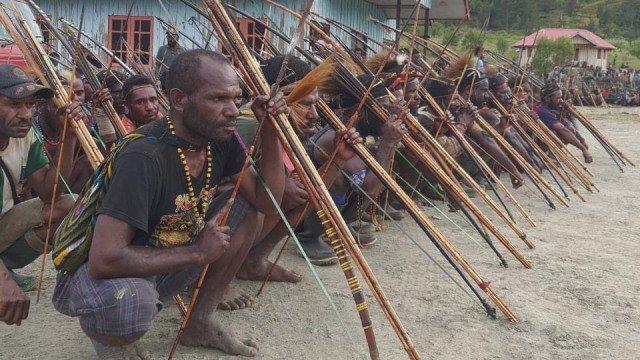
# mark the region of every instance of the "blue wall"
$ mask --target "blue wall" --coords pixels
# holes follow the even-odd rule
[[[153,26],[154,30],[153,48],[151,52],[156,53],[158,48],[166,42],[164,32],[160,22],[154,17],[160,17],[164,20],[174,24],[177,29],[201,44],[205,42],[208,19],[198,15],[195,11],[177,0],[136,0],[131,13],[134,16],[154,16]],[[374,5],[363,0],[315,0],[312,11],[343,23],[367,33],[380,41],[384,38],[384,33],[379,27],[368,20],[369,15],[381,21],[386,21],[384,12]],[[120,1],[86,0],[83,30],[106,46],[108,45],[108,15],[127,16],[130,1]],[[264,17],[261,9],[273,19],[283,31],[293,35],[298,20],[280,10],[258,0],[255,6],[251,0],[237,0],[228,2],[256,17]],[[80,20],[82,1],[60,0],[38,0],[37,2],[46,13],[56,19],[61,16],[78,25]],[[304,0],[282,0],[277,2],[293,9],[299,10]],[[332,33],[341,37],[347,45],[351,44],[351,39],[349,35],[340,31],[332,25]],[[196,47],[183,35],[180,39],[180,44],[187,49]],[[215,35],[212,40],[212,47],[216,46]]]

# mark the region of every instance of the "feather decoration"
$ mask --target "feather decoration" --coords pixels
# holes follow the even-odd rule
[[[470,68],[474,68],[471,59],[472,58],[471,53],[467,52],[459,56],[457,60],[448,67],[445,72],[445,76],[450,79],[455,80],[460,78],[465,70]]]
[[[315,68],[296,84],[292,91],[287,95],[285,99],[288,105],[292,105],[295,104],[313,92],[317,88],[322,86],[330,77],[334,70],[336,55],[332,54],[318,66]]]
[[[395,57],[392,51],[387,49],[375,54],[368,58],[366,62],[366,66],[368,67],[371,72],[376,73],[381,67],[385,67],[390,65],[397,65]]]

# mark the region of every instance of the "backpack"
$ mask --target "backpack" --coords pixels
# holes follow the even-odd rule
[[[54,246],[52,254],[53,262],[56,269],[65,273],[73,273],[87,260],[97,217],[97,212],[108,189],[112,174],[112,166],[117,156],[123,148],[133,141],[146,136],[136,133],[131,133],[123,138],[115,147],[105,161],[97,167],[91,178],[84,186],[72,210],[65,218],[54,235]]]

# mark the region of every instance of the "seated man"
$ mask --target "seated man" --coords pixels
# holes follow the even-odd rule
[[[433,136],[442,147],[455,161],[460,162],[466,158],[465,152],[460,144],[448,130],[448,125],[457,128],[463,133],[473,120],[471,111],[464,111],[456,112],[456,117],[448,111],[445,119],[440,118],[430,106],[419,107],[414,115],[422,127]],[[454,199],[454,195],[448,192],[446,187],[440,187],[438,178],[430,168],[417,159],[410,153],[402,149],[404,157],[397,160],[398,172],[409,184],[417,184],[408,188],[406,182],[404,185],[408,191],[413,191],[413,187],[426,197],[436,200]],[[427,83],[426,89],[436,101],[446,97],[450,97],[454,89],[453,85],[446,79],[434,79]],[[429,152],[430,147],[423,143],[421,138],[414,135],[415,140]],[[468,189],[469,194],[474,193],[473,189]]]
[[[576,136],[576,130],[563,125],[554,111],[561,112],[563,105],[562,92],[559,86],[553,83],[549,83],[542,88],[540,96],[542,100],[536,110],[541,121],[549,128],[554,131],[565,144],[571,144],[581,151],[586,163],[591,163],[593,160],[591,155],[585,142],[581,142]]]
[[[523,183],[523,179],[521,174],[515,165],[500,147],[494,139],[484,132],[478,124],[472,123],[466,130],[466,134],[473,142],[477,146],[500,166],[506,170],[510,177],[514,189],[521,187]],[[460,79],[458,86],[460,98],[470,100],[476,107],[481,108],[486,105],[488,100],[489,88],[489,83],[488,79],[474,69],[470,68],[465,70]],[[446,106],[451,99],[442,98],[447,101]],[[456,106],[453,106],[449,109],[453,110]]]
[[[122,86],[122,92],[127,113],[122,119],[123,126],[129,133],[139,127],[156,120],[160,119],[164,116],[159,110],[157,91],[153,82],[150,78],[142,75],[133,75],[125,80]]]
[[[105,69],[96,75],[98,79],[101,83],[106,81],[106,87],[111,95],[113,106],[117,113],[121,117],[126,114],[126,108],[124,99],[123,94],[123,83],[126,78],[126,74],[118,70],[112,69],[108,75]]]
[[[398,111],[404,103],[401,93],[396,103],[392,104],[389,100],[388,84],[375,80],[376,84],[370,94],[378,102],[390,112],[389,118],[385,120],[378,119],[375,114],[364,108],[357,114],[356,130],[363,138],[370,136],[376,139],[373,152],[375,160],[385,169],[390,169],[393,155],[396,146],[407,131],[403,121],[405,113]],[[346,175],[341,175],[336,178],[329,190],[346,223],[352,225],[360,223],[359,218],[368,205],[368,198],[376,199],[383,189],[383,185],[378,179],[374,172],[370,171],[364,162],[360,157],[352,157],[342,167]],[[310,157],[317,167],[324,166],[330,155],[336,147],[335,132],[330,126],[326,126],[307,141],[306,146]],[[308,247],[317,252],[328,246],[322,239],[324,230],[316,214],[312,213],[305,218],[303,231],[298,236],[308,242]],[[334,84],[329,86],[334,91],[331,95],[340,99],[335,104],[344,110],[342,118],[345,122],[355,113],[360,100],[340,84]],[[372,245],[377,239],[371,234],[355,234],[355,238],[361,248],[366,248]],[[374,80],[374,76],[359,76],[358,80],[367,88]],[[360,194],[360,187],[367,195]]]
[[[490,109],[484,109],[479,112],[494,129],[504,137],[504,138],[519,154],[526,161],[539,173],[542,171],[541,164],[535,155],[530,145],[520,136],[515,128],[511,126],[511,122],[516,120],[516,116],[512,114],[501,116],[497,109],[494,108]],[[508,111],[512,109],[513,100],[513,96],[506,77],[501,74],[495,74],[489,78],[490,89],[498,102]]]
[[[250,340],[240,340],[214,316],[214,312],[227,287],[241,265],[262,222],[260,213],[273,215],[276,211],[267,192],[258,179],[255,169],[249,168],[239,180],[245,155],[234,134],[241,92],[238,78],[229,60],[222,54],[206,50],[192,50],[180,54],[171,65],[167,78],[171,106],[169,114],[164,120],[151,122],[123,139],[84,189],[73,212],[69,213],[55,237],[54,262],[59,271],[53,302],[56,309],[66,315],[80,317],[80,326],[93,343],[100,356],[132,356],[146,359],[150,355],[136,343],[149,329],[163,302],[195,281],[206,263],[210,265],[190,319],[181,339],[183,345],[217,348],[234,355],[253,356],[257,354],[257,346]],[[265,121],[261,139],[263,146],[258,168],[276,200],[281,202],[285,181],[283,168],[272,164],[282,164],[281,147],[272,124],[266,117],[267,113],[277,115],[288,111],[281,92],[272,97],[258,95],[252,109],[259,120]],[[229,201],[230,191],[217,195],[217,186],[225,176],[240,182],[240,193],[233,202]],[[226,225],[219,224],[229,209]]]
[[[42,149],[42,144],[38,141],[32,128],[34,102],[39,98],[50,98],[54,96],[53,91],[32,81],[26,73],[16,65],[1,64],[0,72],[0,186],[2,197],[2,206],[0,213],[0,321],[10,325],[15,324],[19,325],[27,318],[29,310],[29,299],[22,291],[19,285],[34,287],[34,281],[29,284],[17,284],[12,270],[22,268],[33,261],[45,252],[44,245],[47,232],[47,220],[52,216],[51,235],[73,204],[71,197],[60,195],[64,186],[58,186],[54,196],[54,184],[59,171],[48,165],[49,161]],[[76,141],[75,136],[68,125],[65,137],[65,148],[59,155],[61,160],[60,176],[69,177]],[[69,118],[82,118],[82,109],[78,102],[60,109],[57,113],[59,121],[64,121],[65,115]],[[39,197],[22,202],[24,181],[28,181]]]
[[[291,57],[287,65],[286,78],[279,84],[286,95],[287,103],[291,111],[289,117],[298,137],[303,141],[316,132],[319,119],[316,105],[319,100],[318,88],[330,76],[333,63],[324,63],[312,71],[308,64],[296,57]],[[284,222],[277,216],[265,216],[263,228],[248,256],[237,275],[238,278],[252,280],[263,280],[273,265],[268,258],[275,246],[288,232]],[[288,176],[285,187],[282,208],[288,222],[293,226],[300,217],[308,199],[307,193],[289,159],[285,156],[284,166]],[[261,67],[267,81],[271,85],[275,84],[285,56],[277,56],[266,61]],[[269,279],[275,281],[300,282],[302,276],[276,265]],[[353,128],[349,133],[340,132],[336,141],[345,144],[360,143],[362,140]],[[346,161],[355,155],[349,147],[343,145],[334,162],[339,166],[343,166]],[[225,308],[234,309],[250,305],[252,301],[245,295],[227,303]],[[326,186],[330,187],[338,173],[332,165],[323,179]],[[247,143],[251,142],[255,133],[255,125],[252,131],[243,131],[243,140]],[[247,119],[238,122],[238,129],[247,128],[255,121]],[[307,255],[312,263],[318,262],[318,253],[310,251]],[[337,260],[337,257],[328,245],[326,257]],[[308,245],[304,238],[299,238],[300,242],[305,251]],[[321,261],[326,261],[325,255],[320,253]],[[310,205],[306,211],[315,212]]]
[[[59,110],[53,99],[45,98],[39,98],[35,103],[36,115],[34,119],[34,125],[43,143],[43,149],[50,159],[55,159],[61,139],[62,127],[57,115]],[[78,193],[90,177],[94,170],[84,153],[81,153],[74,161],[70,176],[65,179],[72,193]],[[74,78],[70,72],[64,71],[58,72],[58,77],[61,83],[72,97],[72,102],[84,107],[83,103],[85,95],[83,81],[77,77]],[[91,120],[83,107],[83,122],[89,131],[93,128],[93,120],[99,118],[95,115]],[[108,92],[103,92],[108,95]]]

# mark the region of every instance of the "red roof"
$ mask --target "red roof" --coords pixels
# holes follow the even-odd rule
[[[590,31],[582,29],[572,29],[550,28],[543,28],[525,37],[523,46],[523,40],[520,40],[513,44],[512,47],[533,47],[536,34],[538,38],[546,38],[550,40],[554,40],[560,37],[574,38],[577,35],[592,43],[597,48],[616,50],[615,46],[614,46]]]

